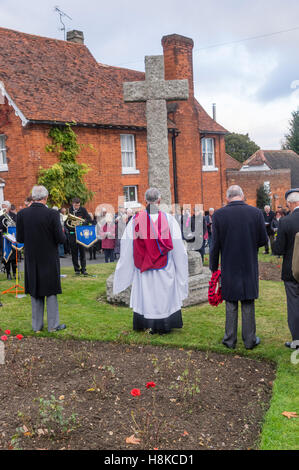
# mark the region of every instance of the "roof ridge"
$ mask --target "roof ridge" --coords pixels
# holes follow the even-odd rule
[[[34,34],[27,33],[20,31],[12,29],[1,27],[0,28],[0,32],[3,31],[13,32],[14,33],[27,36],[34,38],[44,39],[47,40],[58,41],[69,45],[76,46],[83,46],[87,48],[88,49],[86,45],[85,44],[75,43],[71,41],[63,40],[65,39],[52,38],[47,36],[43,36]]]

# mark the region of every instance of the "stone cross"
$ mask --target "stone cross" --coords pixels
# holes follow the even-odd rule
[[[145,81],[132,82],[123,84],[125,102],[146,102],[147,138],[147,145],[149,172],[149,186],[158,188],[160,190],[163,204],[171,205],[171,197],[169,167],[168,142],[167,110],[166,101],[187,100],[189,96],[188,80],[175,80],[165,81],[164,74],[164,56],[145,56]]]

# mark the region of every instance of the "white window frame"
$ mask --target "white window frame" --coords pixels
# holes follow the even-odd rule
[[[265,191],[267,191],[270,196],[271,193],[271,185],[270,181],[264,181],[263,186]]]
[[[6,156],[6,138],[5,134],[0,134],[0,171],[8,171],[8,168]]]
[[[122,171],[122,174],[138,174],[141,172],[140,171],[136,169],[136,164],[135,143],[135,135],[133,134],[120,134],[121,150]],[[123,153],[127,152],[128,154],[129,150],[125,147],[124,146],[124,140],[126,140],[121,138],[123,137],[130,137],[132,142],[132,151],[130,151],[132,153],[131,157],[133,162],[132,166],[128,167],[123,165]]]
[[[218,169],[215,165],[215,145],[214,138],[208,138],[206,137],[201,139],[202,160],[203,160],[202,170],[205,171],[218,171]],[[208,159],[208,154],[207,150],[208,144],[207,140],[212,142],[212,164],[209,164]]]
[[[127,185],[123,187],[124,195],[124,206],[126,209],[131,208],[136,208],[141,206],[140,202],[139,204],[138,201],[138,189],[137,185]],[[133,201],[126,201],[125,188],[135,188],[135,200]]]

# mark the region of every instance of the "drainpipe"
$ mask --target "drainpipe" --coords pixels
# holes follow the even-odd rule
[[[176,150],[176,138],[178,137],[179,133],[176,129],[172,129],[172,150],[173,170],[173,176],[174,196],[174,203],[177,204],[179,203],[178,194],[178,190],[177,171]]]

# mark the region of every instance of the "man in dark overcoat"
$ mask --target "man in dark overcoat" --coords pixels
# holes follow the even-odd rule
[[[229,348],[235,348],[237,341],[238,309],[238,301],[241,301],[242,319],[242,337],[246,348],[251,349],[258,345],[260,341],[256,334],[254,299],[258,298],[258,248],[264,246],[267,240],[267,235],[262,212],[258,209],[248,205],[244,201],[244,195],[242,189],[236,184],[227,189],[227,206],[216,211],[213,216],[213,232],[212,247],[210,257],[210,268],[213,273],[218,269],[219,257],[221,253],[221,280],[222,296],[226,303],[226,324],[223,344]]]
[[[299,188],[288,190],[286,196],[287,204],[291,212],[288,216],[281,218],[279,222],[277,236],[276,240],[273,244],[273,253],[277,255],[283,255],[282,273],[281,277],[284,282],[287,300],[288,325],[292,336],[292,342],[285,342],[285,346],[294,349],[299,348],[299,284],[292,275],[292,260],[296,233],[299,232]]]
[[[25,292],[31,295],[32,311],[32,327],[35,332],[43,330],[44,302],[46,297],[47,309],[48,331],[58,331],[67,327],[63,324],[59,325],[59,315],[57,295],[61,293],[60,268],[60,264],[58,252],[58,245],[65,242],[65,238],[60,221],[60,216],[58,211],[51,209],[46,206],[48,195],[47,189],[43,186],[33,186],[32,193],[33,202],[30,207],[21,210],[17,215],[17,242],[24,243],[25,249]]]

